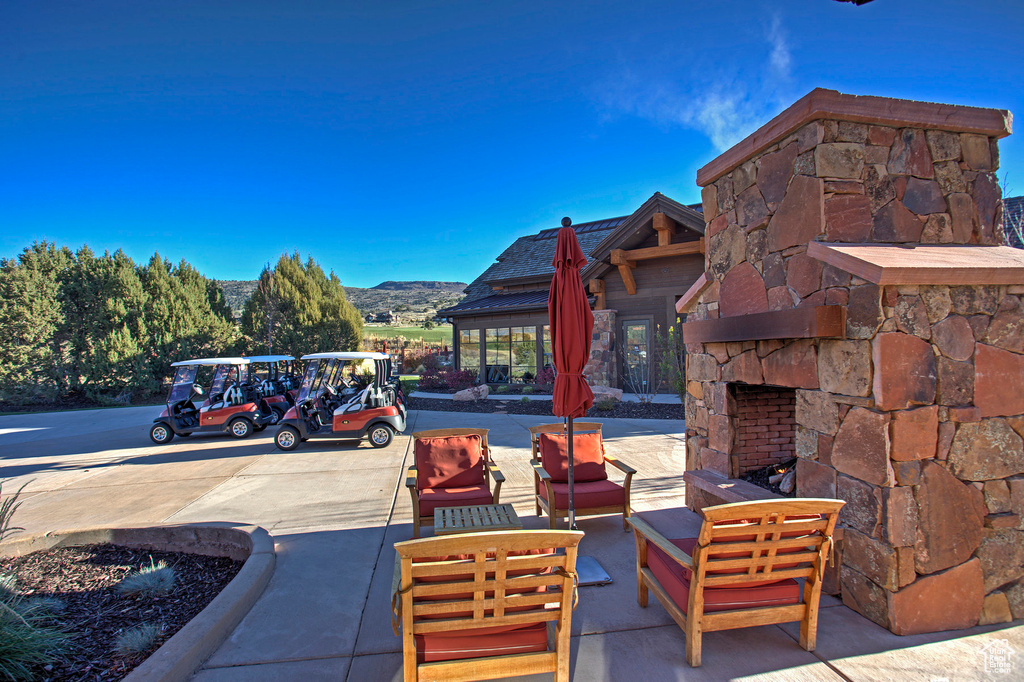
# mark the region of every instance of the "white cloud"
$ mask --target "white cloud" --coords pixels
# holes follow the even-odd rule
[[[738,49],[730,51],[725,45],[716,55],[719,59],[711,65],[693,66],[677,80],[668,80],[663,71],[656,76],[627,69],[618,73],[613,82],[602,89],[601,101],[610,112],[623,112],[651,120],[663,125],[680,126],[697,130],[705,134],[719,152],[728,149],[775,115],[795,99],[790,91],[792,84],[792,59],[786,34],[778,16],[772,19],[765,34],[766,52],[754,52],[741,64],[737,58],[727,62],[723,57],[749,53]]]

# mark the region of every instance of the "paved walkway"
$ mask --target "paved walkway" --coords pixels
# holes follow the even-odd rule
[[[501,500],[513,503],[529,528],[547,526],[533,515],[527,426],[552,420],[533,416],[413,412],[407,433],[382,450],[351,442],[306,443],[290,454],[277,451],[268,435],[241,441],[220,437],[191,437],[160,447],[148,441],[148,427],[157,410],[148,407],[0,417],[0,475],[5,493],[28,481],[16,522],[30,532],[108,525],[228,521],[260,524],[273,535],[278,555],[276,573],[260,601],[193,679],[202,682],[297,679],[362,680],[401,680],[400,640],[391,633],[389,596],[394,542],[411,537],[411,503],[403,486],[413,430],[457,425],[489,428],[494,457],[507,477]],[[1007,680],[1024,678],[1024,628],[1020,623],[924,636],[896,637],[829,598],[822,599],[817,651],[808,654],[796,645],[796,624],[705,634],[701,669],[686,667],[682,634],[655,600],[644,610],[635,603],[634,543],[615,516],[579,519],[579,527],[588,534],[580,550],[597,558],[615,581],[609,586],[581,588],[580,604],[573,616],[573,674],[575,680],[715,680],[738,679],[803,680]],[[682,510],[683,423],[676,420],[603,420],[608,450],[640,470],[633,487],[634,506],[656,525],[679,532],[698,527],[696,516]],[[1007,674],[985,672],[985,647],[1004,639],[1017,653]]]

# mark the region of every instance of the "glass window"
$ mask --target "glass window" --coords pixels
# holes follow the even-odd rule
[[[511,360],[511,336],[509,328],[492,328],[485,331],[486,346],[486,381],[494,383],[505,383],[509,381]]]
[[[479,372],[480,366],[480,330],[460,330],[459,335],[459,368],[466,371]]]
[[[543,368],[549,368],[554,371],[553,357],[552,352],[552,342],[549,324],[542,327],[543,359]]]
[[[531,381],[536,377],[537,369],[537,335],[535,326],[511,327],[511,353],[512,359],[511,376],[514,381],[521,382]]]

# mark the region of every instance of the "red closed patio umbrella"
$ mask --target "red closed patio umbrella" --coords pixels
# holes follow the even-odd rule
[[[553,389],[553,415],[565,418],[567,423],[568,455],[568,495],[570,528],[575,529],[572,419],[584,416],[592,405],[594,396],[582,373],[589,358],[594,320],[579,272],[581,267],[587,263],[569,219],[564,218],[557,236],[556,250],[552,265],[556,268],[549,292],[548,311],[552,342],[552,355],[557,374]]]

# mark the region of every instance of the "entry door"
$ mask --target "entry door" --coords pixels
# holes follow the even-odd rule
[[[651,322],[647,320],[623,320],[624,353],[623,364],[623,388],[628,392],[647,392],[647,384],[650,379],[650,365],[651,357],[649,351]]]

